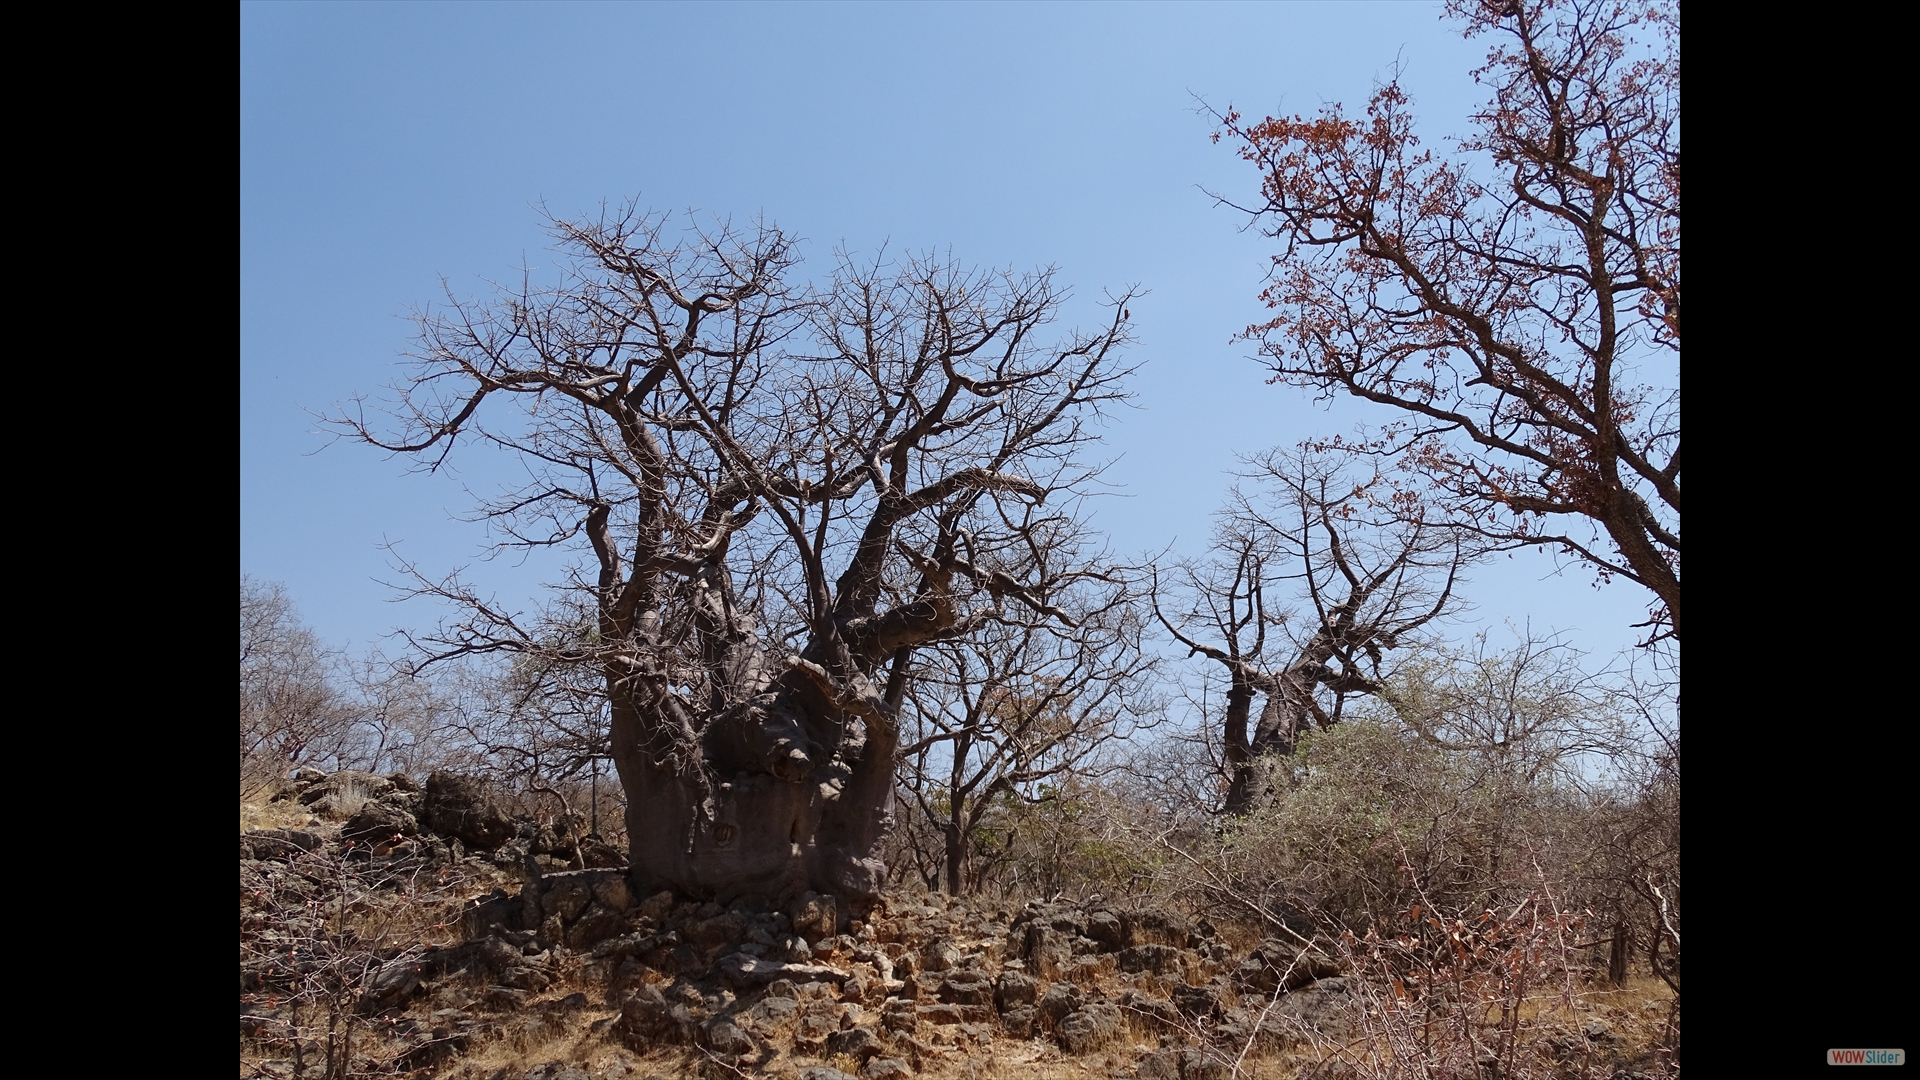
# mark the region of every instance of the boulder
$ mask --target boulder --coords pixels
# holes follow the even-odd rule
[[[913,1074],[911,1067],[903,1060],[896,1058],[882,1058],[876,1057],[866,1063],[860,1074],[860,1080],[908,1080]]]
[[[794,1018],[799,1013],[799,1002],[789,997],[769,996],[756,1003],[743,1014],[750,1019],[757,1028],[777,1027]]]
[[[621,1008],[621,1025],[629,1036],[641,1043],[669,1041],[677,1034],[673,1010],[658,987],[642,983],[623,1002]]]
[[[416,961],[390,963],[377,972],[369,983],[361,1001],[363,1012],[378,1012],[401,1005],[422,986],[421,967]]]
[[[1057,1026],[1056,1037],[1062,1049],[1070,1054],[1084,1054],[1104,1046],[1118,1038],[1123,1031],[1123,1019],[1119,1009],[1111,1004],[1097,1002],[1088,1004],[1063,1018]]]
[[[812,1053],[823,1050],[827,1038],[838,1032],[839,1028],[835,1021],[824,1016],[808,1015],[802,1017],[794,1032],[794,1043],[796,1048]]]
[[[584,951],[620,934],[626,923],[620,914],[606,909],[596,902],[591,904],[567,930],[565,940],[568,947],[576,951]]]
[[[496,928],[513,931],[523,929],[525,904],[520,897],[506,893],[504,889],[496,889],[489,895],[469,902],[462,912],[462,927],[468,938],[479,938]]]
[[[1128,927],[1120,915],[1111,911],[1096,911],[1089,916],[1085,936],[1096,943],[1102,952],[1119,952],[1128,947]]]
[[[1124,1012],[1135,1018],[1136,1025],[1155,1031],[1177,1031],[1185,1027],[1184,1017],[1172,1001],[1147,994],[1135,989],[1127,989],[1120,994],[1117,1003]]]
[[[342,769],[306,787],[297,796],[298,802],[314,814],[326,820],[347,821],[367,803],[393,790],[393,784],[389,779],[374,774]]]
[[[657,923],[665,922],[674,908],[676,896],[669,890],[662,890],[652,895],[642,902],[637,913],[641,918]]]
[[[1340,971],[1329,947],[1316,943],[1308,945],[1279,939],[1267,939],[1254,949],[1235,971],[1235,978],[1244,986],[1254,991],[1269,994],[1279,990],[1292,990],[1318,980],[1338,976]]]
[[[551,874],[542,878],[539,892],[541,909],[546,915],[559,917],[563,922],[569,923],[577,919],[594,899],[591,884],[574,875]]]
[[[1038,1018],[1037,1008],[1031,1006],[1020,1006],[1005,1010],[1001,1017],[1002,1025],[1010,1036],[1019,1039],[1029,1039],[1036,1033]]]
[[[863,1062],[880,1054],[884,1048],[882,1041],[870,1027],[857,1026],[828,1035],[825,1044],[826,1053],[830,1056],[847,1056]]]
[[[1136,1080],[1182,1080],[1180,1052],[1176,1050],[1160,1050],[1144,1056],[1137,1065],[1135,1074]]]
[[[738,1057],[752,1054],[757,1050],[753,1040],[733,1022],[722,1018],[707,1023],[700,1031],[700,1044],[722,1057]]]
[[[440,835],[462,841],[469,849],[492,852],[516,837],[518,830],[516,824],[491,797],[482,781],[443,770],[437,770],[429,776],[426,787],[424,805],[427,826]]]
[[[1234,1063],[1216,1052],[1189,1049],[1180,1053],[1180,1067],[1182,1080],[1233,1080],[1235,1073]]]
[[[710,949],[745,941],[749,921],[739,912],[724,912],[709,918],[700,920],[687,927],[686,936],[691,943],[700,948]]]
[[[1198,944],[1194,926],[1180,915],[1162,910],[1148,910],[1136,914],[1131,921],[1132,936],[1135,944],[1161,944],[1184,948]]]
[[[922,947],[919,954],[920,970],[928,972],[942,972],[950,970],[957,966],[961,959],[961,952],[951,938],[940,937],[932,940]]]
[[[1344,976],[1321,979],[1279,997],[1262,1028],[1274,1027],[1288,1041],[1304,1038],[1308,1032],[1329,1038],[1344,1038],[1353,1033],[1349,1013],[1353,1005],[1350,980]]]
[[[610,911],[624,912],[634,906],[634,898],[626,874],[622,872],[593,874],[586,872],[596,899]]]
[[[1047,925],[1029,924],[1024,929],[1024,940],[1016,951],[1034,973],[1043,978],[1059,978],[1061,972],[1072,965],[1074,954],[1073,943],[1076,939],[1068,933]]]
[[[341,833],[343,839],[364,845],[376,845],[390,841],[397,837],[411,837],[419,834],[419,824],[411,813],[387,800],[366,801],[347,821]]]
[[[802,894],[788,912],[793,931],[811,941],[821,940],[833,936],[837,930],[837,904],[834,896],[817,894],[810,891]]]
[[[994,999],[1002,1011],[1034,1004],[1039,993],[1039,984],[1037,980],[1019,971],[1003,971],[999,978]]]
[[[1128,973],[1150,972],[1158,975],[1182,971],[1182,959],[1180,949],[1164,944],[1145,944],[1129,948],[1119,953],[1118,964],[1120,970]]]
[[[1056,1026],[1064,1017],[1080,1008],[1084,997],[1079,988],[1071,983],[1055,982],[1039,1000],[1036,1006],[1040,1021],[1050,1028]]]
[[[323,845],[323,839],[313,832],[276,829],[250,831],[240,836],[240,859],[275,860],[288,860],[301,853],[319,851]]]
[[[1182,985],[1172,989],[1171,999],[1184,1015],[1198,1019],[1219,1019],[1225,1008],[1224,1000],[1225,986],[1217,979],[1202,986]]]
[[[717,972],[737,989],[766,985],[780,979],[831,982],[837,985],[845,982],[852,974],[847,971],[822,965],[784,963],[760,959],[744,953],[736,952],[720,958],[714,965]]]
[[[974,970],[965,970],[949,976],[942,982],[936,995],[941,1002],[968,1005],[993,1005],[996,989],[985,973]]]

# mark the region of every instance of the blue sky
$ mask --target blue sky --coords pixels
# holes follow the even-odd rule
[[[1137,403],[1106,434],[1121,497],[1099,500],[1096,519],[1123,553],[1166,547],[1198,554],[1236,462],[1233,456],[1385,418],[1349,405],[1318,406],[1297,390],[1269,385],[1236,332],[1262,316],[1256,298],[1270,245],[1202,190],[1247,198],[1258,177],[1210,134],[1195,97],[1252,114],[1311,112],[1327,101],[1358,107],[1398,61],[1432,145],[1462,133],[1480,94],[1468,74],[1485,51],[1442,22],[1438,3],[1335,4],[243,4],[241,10],[241,571],[285,582],[305,616],[331,644],[364,648],[396,626],[431,624],[431,606],[391,603],[388,543],[429,570],[464,566],[511,603],[558,573],[554,566],[476,565],[484,534],[455,518],[501,463],[475,459],[455,475],[421,476],[366,446],[327,443],[310,414],[397,379],[412,306],[516,278],[519,266],[553,266],[537,207],[568,217],[636,196],[644,205],[748,221],[759,215],[804,238],[810,266],[825,270],[833,247],[949,250],[968,263],[1024,269],[1052,264],[1075,293],[1066,321],[1095,323],[1103,291],[1137,283]],[[1629,644],[1646,602],[1631,584],[1594,588],[1591,574],[1527,552],[1474,574],[1472,624],[1533,623],[1604,655]]]

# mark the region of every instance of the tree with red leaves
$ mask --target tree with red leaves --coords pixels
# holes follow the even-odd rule
[[[1396,77],[1374,91],[1363,118],[1350,118],[1335,104],[1313,116],[1245,121],[1235,110],[1215,115],[1219,129],[1264,176],[1259,202],[1239,208],[1282,245],[1261,298],[1275,314],[1247,330],[1278,382],[1374,402],[1397,414],[1353,448],[1394,458],[1403,469],[1402,512],[1463,528],[1506,546],[1546,546],[1570,554],[1607,578],[1618,575],[1652,591],[1648,642],[1680,638],[1680,205],[1678,4],[1662,0],[1453,0],[1447,11],[1494,44],[1474,77],[1493,94],[1451,155],[1420,147],[1410,101]]]

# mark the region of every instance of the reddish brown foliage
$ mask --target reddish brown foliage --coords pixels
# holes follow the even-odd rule
[[[1246,122],[1233,110],[1219,115],[1220,130],[1263,175],[1261,200],[1245,209],[1283,246],[1261,298],[1276,314],[1249,329],[1279,381],[1389,406],[1400,415],[1361,442],[1360,449],[1396,457],[1413,481],[1405,508],[1516,545],[1550,545],[1651,590],[1653,637],[1679,637],[1679,293],[1678,4],[1597,0],[1455,1],[1449,12],[1496,42],[1475,77],[1493,93],[1454,155],[1420,148],[1409,98],[1396,80],[1377,89],[1360,119],[1330,105],[1317,115]]]

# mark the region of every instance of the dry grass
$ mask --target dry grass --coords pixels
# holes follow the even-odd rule
[[[266,829],[304,829],[320,824],[319,819],[310,814],[307,808],[291,800],[276,803],[268,801],[271,792],[262,792],[256,799],[242,800],[240,804],[240,832]]]

